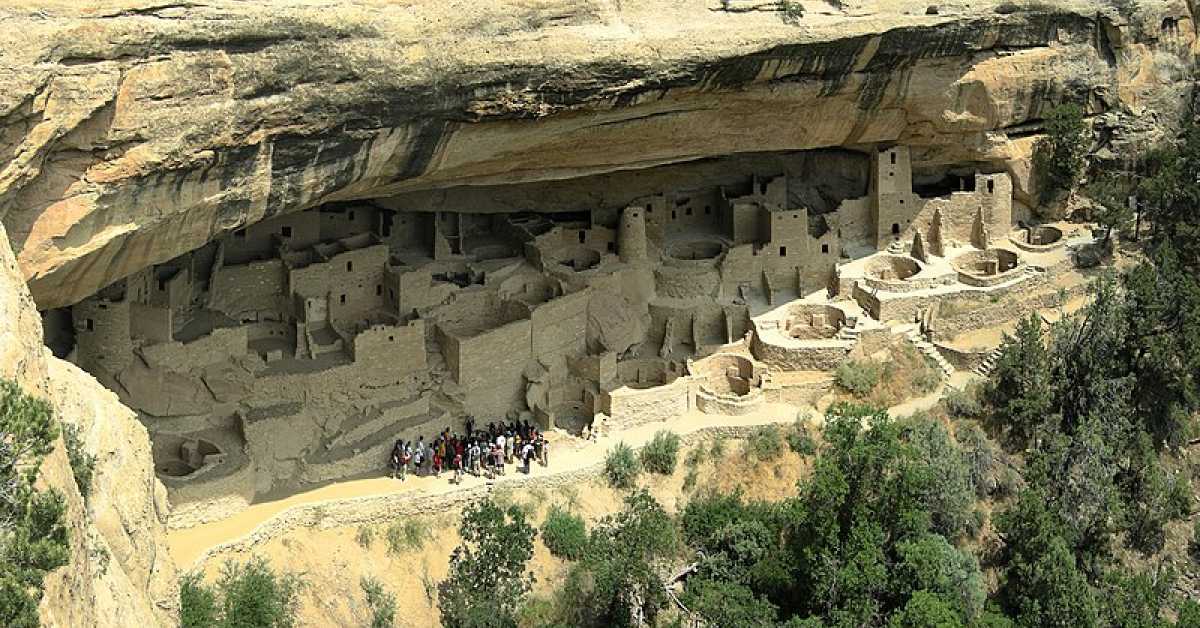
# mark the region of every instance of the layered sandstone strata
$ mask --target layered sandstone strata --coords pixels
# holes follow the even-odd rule
[[[1194,22],[1186,2],[951,2],[928,7],[909,2],[803,3],[808,10],[799,23],[786,23],[774,6],[710,0],[587,0],[424,2],[282,0],[268,4],[213,0],[183,3],[148,0],[17,0],[0,11],[0,214],[40,307],[72,304],[119,278],[196,248],[222,233],[271,216],[336,201],[458,186],[553,180],[729,154],[899,142],[912,146],[915,164],[985,162],[1013,173],[1019,199],[1029,197],[1027,155],[1045,108],[1067,97],[1087,105],[1105,143],[1154,140],[1185,104],[1195,41]]]
[[[167,493],[154,474],[148,435],[131,410],[120,404],[116,396],[74,365],[54,358],[42,343],[41,323],[6,240],[0,240],[0,376],[17,381],[27,392],[48,399],[64,423],[78,426],[85,450],[97,458],[90,496],[85,500],[76,485],[61,438],[43,464],[39,477],[39,487],[56,489],[65,496],[70,543],[70,563],[47,576],[41,610],[43,626],[169,626],[177,624],[178,600],[177,570],[166,546]]]

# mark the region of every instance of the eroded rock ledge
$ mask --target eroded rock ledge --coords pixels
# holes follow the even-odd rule
[[[0,212],[38,305],[43,308],[72,304],[123,277],[201,246],[219,235],[270,216],[340,200],[377,198],[423,190],[555,180],[738,153],[903,143],[912,147],[914,164],[981,163],[1010,170],[1020,199],[1029,194],[1025,159],[1044,108],[1070,95],[1098,116],[1105,141],[1151,140],[1176,116],[1189,91],[1196,31],[1185,2],[1093,3],[939,3],[936,15],[909,3],[861,2],[842,12],[816,1],[798,26],[784,23],[776,11],[731,13],[717,0],[688,0],[411,3],[285,1],[266,6],[219,0],[178,3],[123,0],[21,2],[0,11],[5,49],[0,61]]]

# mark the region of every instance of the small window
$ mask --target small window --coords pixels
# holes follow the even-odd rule
[[[900,232],[900,225],[897,223],[893,223],[891,230],[892,234],[897,236]]]
[[[286,238],[292,237],[292,226],[283,226],[281,229],[281,235]]]
[[[782,257],[786,257],[787,251],[787,250],[785,246],[781,246],[780,248],[779,246],[779,256]]]
[[[346,303],[347,295],[346,294],[342,294],[341,296],[340,294],[340,301],[341,305]]]
[[[579,243],[583,244],[584,243],[586,242],[586,231],[582,230],[581,229],[578,233],[578,237]]]
[[[822,244],[821,248],[821,252],[824,254],[828,254],[829,252],[829,245],[827,244]]]
[[[382,285],[377,285],[376,288],[376,295],[378,296],[382,296]]]
[[[352,272],[353,268],[353,262],[351,261],[347,261],[346,264],[346,271],[348,272]]]
[[[93,319],[87,318],[89,319],[85,319],[85,329],[88,331],[93,331],[94,329],[94,323]]]

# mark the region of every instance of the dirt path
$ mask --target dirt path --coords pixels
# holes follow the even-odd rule
[[[257,503],[230,518],[194,527],[171,531],[168,536],[169,549],[177,564],[185,569],[196,565],[212,548],[250,535],[265,524],[293,509],[317,503],[329,503],[358,498],[409,493],[424,496],[433,496],[480,487],[490,483],[503,485],[505,479],[525,476],[510,466],[507,475],[495,481],[468,475],[461,485],[451,485],[448,473],[439,478],[411,476],[403,482],[385,477],[346,481],[295,494],[279,500]],[[532,466],[530,477],[550,477],[589,468],[602,462],[607,451],[619,440],[638,447],[648,442],[655,432],[666,429],[683,436],[695,432],[716,427],[743,427],[776,423],[792,423],[800,411],[814,409],[783,404],[766,404],[760,411],[742,416],[709,415],[694,411],[668,421],[648,423],[588,443],[575,439],[560,438],[552,442],[549,467]]]

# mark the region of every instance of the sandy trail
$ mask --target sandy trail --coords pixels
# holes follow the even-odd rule
[[[510,464],[507,475],[495,480],[468,475],[461,485],[450,484],[451,474],[443,474],[440,478],[411,476],[403,482],[386,477],[370,478],[336,483],[276,500],[257,503],[229,518],[189,528],[170,531],[168,537],[169,549],[177,564],[184,568],[192,567],[213,547],[249,535],[258,527],[292,508],[306,504],[337,501],[362,497],[407,493],[437,495],[487,484],[502,484],[505,478],[525,476]],[[621,440],[636,448],[648,442],[656,431],[668,429],[682,436],[704,429],[716,427],[739,427],[793,422],[799,412],[816,410],[810,406],[802,407],[783,404],[766,404],[760,411],[742,416],[710,415],[694,411],[667,421],[646,423],[591,442],[561,436],[551,441],[549,467],[532,464],[530,477],[547,477],[581,470],[602,462],[608,449]],[[908,402],[904,406],[926,400],[931,407],[938,398],[937,393],[928,397]]]
[[[409,493],[425,495],[438,495],[488,484],[503,484],[505,478],[525,477],[516,467],[509,465],[507,476],[494,480],[468,475],[461,485],[450,484],[451,474],[443,474],[441,478],[411,476],[403,482],[386,477],[370,478],[336,483],[276,500],[257,503],[230,518],[190,528],[171,531],[168,536],[169,549],[177,564],[185,568],[196,566],[211,548],[248,535],[276,516],[300,505],[382,495]],[[823,413],[815,407],[770,403],[757,412],[741,416],[710,415],[695,410],[667,421],[646,423],[591,442],[561,436],[551,441],[549,467],[532,464],[530,477],[547,477],[581,470],[603,462],[607,450],[621,440],[634,447],[641,447],[659,430],[670,430],[682,436],[701,430],[717,427],[746,427],[772,423],[791,424],[799,413],[810,412],[818,422]],[[940,400],[944,386],[926,396],[909,400],[888,409],[894,417],[932,408]]]

